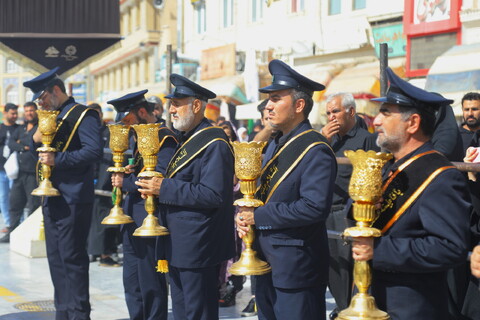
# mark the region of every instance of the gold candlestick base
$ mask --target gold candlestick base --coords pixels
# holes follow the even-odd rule
[[[387,313],[378,309],[375,302],[374,298],[368,294],[362,293],[357,293],[352,299],[349,307],[341,311],[338,316],[338,320],[386,320],[390,319]]]
[[[108,216],[107,216],[102,220],[101,224],[108,225],[113,225],[126,224],[134,222],[134,221],[130,216],[125,214],[123,209],[118,205],[114,205],[110,211]]]
[[[157,217],[155,217],[153,213],[156,207],[155,201],[156,197],[150,194],[145,201],[145,208],[148,213],[142,224],[142,226],[136,229],[133,234],[135,236],[143,236],[147,237],[152,236],[164,236],[170,234],[167,228],[160,225]],[[141,178],[164,177],[161,173],[154,171],[144,171],[139,174],[138,177]]]
[[[147,237],[156,236],[163,236],[168,235],[170,234],[167,228],[164,227],[160,225],[157,217],[156,217],[152,214],[148,214],[146,218],[143,221],[142,226],[138,228],[134,231],[133,236]]]
[[[31,194],[37,196],[48,196],[46,197],[55,196],[60,196],[60,192],[55,188],[53,186],[51,181],[47,179],[43,179],[39,184],[39,186],[32,191]]]
[[[129,215],[125,214],[123,209],[120,205],[122,197],[122,193],[121,188],[115,187],[112,191],[112,199],[114,199],[114,205],[110,211],[108,216],[107,216],[102,220],[101,224],[108,225],[117,225],[124,224],[133,223],[134,221]],[[125,172],[125,167],[109,167],[106,171],[116,173],[121,173]]]
[[[241,254],[241,256],[237,262],[236,262],[230,267],[229,272],[234,275],[262,275],[271,272],[271,266],[266,262],[261,260],[257,257],[257,253],[251,248],[251,244],[244,240],[247,246],[245,250]],[[253,243],[254,232],[252,225],[247,234],[244,238],[251,238]]]

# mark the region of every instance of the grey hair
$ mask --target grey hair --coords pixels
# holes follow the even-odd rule
[[[355,100],[352,94],[351,93],[343,92],[339,92],[330,95],[327,97],[326,102],[327,104],[333,100],[338,97],[340,97],[341,101],[341,105],[345,108],[346,111],[350,111],[351,109],[356,110],[356,105]]]
[[[193,103],[197,98],[201,103],[201,113],[203,114],[205,111],[207,105],[207,101],[202,100],[195,97],[189,97],[190,99],[189,103],[193,108]]]

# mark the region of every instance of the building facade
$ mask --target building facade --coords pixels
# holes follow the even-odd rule
[[[33,93],[28,89],[23,87],[23,82],[30,79],[34,76],[29,69],[21,66],[11,57],[3,55],[0,55],[0,106],[10,102],[18,105],[22,105],[26,102],[31,100]]]
[[[144,89],[149,89],[149,94],[162,94],[165,90],[164,76],[161,72],[165,64],[165,53],[167,44],[176,45],[176,1],[128,0],[120,0],[121,20],[121,32],[123,39],[116,45],[111,48],[88,67],[89,78],[88,83],[90,100],[102,103],[110,99],[116,98],[129,92]]]

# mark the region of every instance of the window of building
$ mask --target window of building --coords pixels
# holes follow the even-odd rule
[[[31,101],[32,101],[33,96],[33,92],[30,90],[25,90],[25,100],[26,102]]]
[[[192,5],[194,5],[196,20],[196,32],[199,34],[206,32],[206,16],[205,1],[203,0],[199,0]]]
[[[303,12],[305,9],[305,0],[291,0],[291,12],[294,13],[299,12]]]
[[[252,6],[251,13],[251,21],[254,22],[261,20],[263,17],[263,6],[265,1],[263,0],[251,0]]]
[[[233,19],[233,11],[234,13],[233,6],[233,0],[223,0],[223,24],[224,28],[226,28],[232,26],[234,22]]]
[[[14,73],[18,72],[18,66],[13,60],[9,59],[7,59],[6,64],[6,72],[9,73]]]
[[[343,0],[329,0],[329,15],[333,15],[340,14],[341,12],[341,1]]]
[[[367,8],[366,7],[366,0],[353,0],[353,10],[358,10]]]
[[[6,89],[6,101],[10,103],[18,104],[18,91],[17,87],[13,85]]]

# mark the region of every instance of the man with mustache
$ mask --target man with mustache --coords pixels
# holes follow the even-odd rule
[[[235,252],[234,242],[233,199],[233,153],[223,128],[211,126],[210,122],[204,117],[207,101],[216,97],[215,93],[178,74],[171,74],[170,81],[176,87],[166,98],[171,100],[170,111],[174,128],[180,132],[180,143],[175,154],[167,167],[165,178],[142,179],[136,182],[143,196],[151,194],[157,195],[160,206],[160,214],[164,224],[170,231],[170,236],[165,237],[165,247],[169,268],[173,314],[175,319],[202,320],[218,319],[218,272],[220,263],[233,257]]]
[[[480,94],[476,92],[469,92],[463,96],[462,101],[463,122],[460,127],[460,131],[463,143],[463,147],[464,153],[468,147],[472,145],[472,139],[477,131],[480,129]]]
[[[385,97],[372,100],[382,102],[379,115],[373,120],[378,134],[377,145],[393,154],[393,158],[384,168],[384,179],[382,200],[379,216],[372,226],[382,231],[382,236],[378,238],[356,238],[352,245],[353,259],[360,261],[372,260],[373,276],[371,289],[379,308],[389,313],[392,320],[402,320],[419,318],[426,319],[449,319],[448,301],[447,270],[465,262],[467,256],[469,241],[469,218],[471,206],[465,179],[462,174],[441,154],[434,150],[431,141],[435,123],[435,111],[443,105],[450,105],[452,101],[415,87],[397,76],[388,68],[387,73],[390,86]]]
[[[269,99],[266,108],[270,124],[278,133],[266,150],[260,184],[255,197],[266,204],[257,208],[240,207],[236,218],[237,230],[242,238],[255,224],[256,242],[261,259],[265,260],[272,266],[272,272],[256,277],[256,298],[259,319],[326,319],[325,294],[328,277],[329,260],[327,236],[325,222],[330,212],[335,178],[337,170],[335,156],[325,137],[312,129],[308,116],[313,106],[312,96],[314,91],[324,90],[324,86],[305,77],[280,60],[272,60],[269,65],[270,72],[273,76],[272,84],[258,91],[268,94]]]
[[[131,320],[166,320],[168,316],[168,290],[165,275],[156,271],[156,238],[135,236],[133,234],[138,227],[142,226],[143,221],[147,215],[145,208],[145,203],[135,183],[139,174],[144,168],[143,158],[139,152],[136,138],[131,138],[134,164],[126,165],[126,173],[113,173],[111,179],[113,187],[121,187],[123,192],[127,193],[123,206],[125,213],[132,217],[133,223],[125,224],[121,226],[123,249],[123,280],[126,303]],[[145,99],[144,95],[148,90],[141,90],[106,102],[113,105],[118,114],[119,120],[126,125],[161,123],[154,113],[154,106]],[[165,140],[157,155],[157,164],[155,170],[164,174],[168,163],[175,152],[176,143],[173,132],[162,124],[158,134],[160,141]]]
[[[18,160],[19,172],[18,176],[13,182],[9,198],[10,212],[10,226],[9,231],[0,241],[5,243],[10,241],[10,234],[19,224],[25,208],[27,209],[27,214],[30,215],[40,204],[40,198],[30,194],[38,185],[36,178],[36,171],[35,169],[37,160],[35,154],[29,150],[30,141],[37,128],[38,121],[37,110],[37,105],[31,101],[24,104],[24,124],[16,128],[12,134],[8,143],[10,150],[18,152]]]

